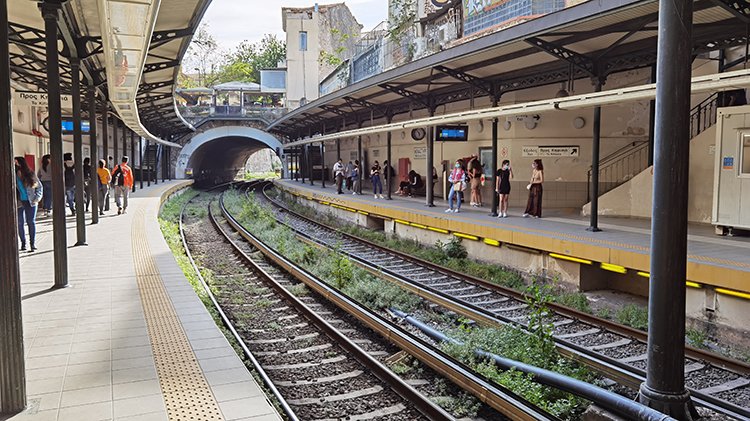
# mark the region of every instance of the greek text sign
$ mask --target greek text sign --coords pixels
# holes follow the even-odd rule
[[[426,159],[426,155],[427,149],[426,147],[415,147],[414,150],[414,159]]]
[[[14,96],[14,100],[17,105],[22,105],[42,107],[48,107],[48,94],[45,92],[15,91]],[[72,99],[70,95],[60,95],[61,103],[61,108],[72,108]]]
[[[579,157],[579,146],[522,146],[522,157]]]

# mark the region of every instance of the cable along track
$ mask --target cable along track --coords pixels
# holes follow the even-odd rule
[[[278,267],[256,248],[246,242],[246,235],[240,235],[242,229],[229,214],[215,212],[209,207],[208,212],[186,212],[196,217],[186,217],[185,226],[204,227],[195,232],[186,231],[187,246],[195,253],[210,261],[215,275],[211,277],[210,286],[223,310],[228,314],[231,322],[270,380],[300,419],[309,420],[345,419],[412,420],[428,419],[440,420],[454,419],[375,359],[399,351],[396,347],[384,341],[344,311],[329,305],[321,304],[325,299],[315,294],[297,297],[288,289],[298,283],[288,272],[289,267]],[[504,403],[512,419],[524,420],[539,419],[557,419],[533,408],[524,408],[525,402],[511,395]],[[489,384],[481,383],[485,403],[503,396]],[[491,419],[503,419],[495,411]],[[466,376],[460,384],[471,383]],[[454,374],[461,371],[462,367],[454,367]]]
[[[397,283],[430,301],[486,325],[511,324],[526,326],[529,311],[523,294],[483,280],[469,276],[373,243],[308,218],[292,210],[284,203],[268,196],[272,183],[255,185],[256,197],[272,204],[278,221],[288,226],[305,239],[348,255],[358,265],[379,276]],[[636,390],[645,379],[647,352],[646,333],[555,304],[550,304],[556,345],[562,354],[589,366],[604,376]],[[750,365],[693,348],[687,348],[685,366],[686,385],[697,404],[720,414],[737,419],[750,419]]]

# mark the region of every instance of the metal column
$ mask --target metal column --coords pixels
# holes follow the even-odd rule
[[[88,113],[89,117],[89,131],[91,166],[91,172],[89,182],[89,191],[91,202],[91,224],[97,224],[99,220],[99,200],[98,175],[97,171],[98,167],[98,147],[97,136],[96,113],[97,109],[96,104],[96,92],[93,80],[89,80],[87,87],[87,100],[89,107]]]
[[[154,185],[158,185],[158,179],[159,157],[159,152],[160,152],[158,144],[155,144],[156,148],[156,152],[154,158],[153,177]]]
[[[432,176],[432,169],[434,165],[434,127],[430,126],[427,130],[427,152],[426,157],[427,165],[426,171],[427,171],[429,183],[426,183],[426,206],[430,207],[434,207],[434,186]],[[435,112],[431,112],[430,115],[433,116]]]
[[[325,168],[324,147],[324,142],[320,142],[320,147],[319,145],[320,150],[321,160],[321,180],[322,188],[325,188],[325,181],[326,173]]]
[[[657,57],[657,79],[654,158],[653,203],[651,224],[648,357],[647,378],[640,388],[638,401],[680,420],[691,420],[699,418],[684,384],[685,311],[686,307],[687,211],[688,206],[690,82],[691,72],[693,0],[659,1],[659,31]]]
[[[132,131],[130,132],[131,146],[130,161],[129,161],[131,168],[135,168],[135,132]],[[132,188],[132,192],[136,192],[136,184],[134,180]]]
[[[362,137],[360,134],[358,137],[357,155],[357,159],[359,163],[357,191],[357,194],[362,195],[362,182],[363,178],[364,166],[362,154]],[[361,124],[359,126],[361,129]]]
[[[76,57],[70,57],[69,62],[71,69],[71,78],[72,80],[71,91],[73,114],[74,161],[75,181],[75,195],[76,227],[77,239],[76,246],[86,245],[85,210],[84,185],[82,141],[81,110],[80,73],[80,60]]]
[[[118,131],[119,121],[117,118],[113,118],[112,131],[112,146],[113,154],[112,152],[113,159],[111,171],[113,171],[115,166],[119,164],[118,157]]]
[[[121,140],[122,152],[122,157],[123,157],[127,156],[127,136],[128,128],[124,121],[122,123],[122,136]],[[129,160],[128,164],[132,163]],[[120,163],[122,161],[121,157]]]
[[[648,165],[652,166],[654,162],[653,160],[654,156],[654,140],[655,108],[655,100],[651,100],[649,107],[649,121],[648,154]],[[651,76],[650,83],[656,83],[656,65],[651,65]]]
[[[0,332],[4,332],[0,336],[0,414],[10,414],[22,411],[26,405],[26,392],[21,293],[17,236],[11,234],[17,232],[16,207],[12,205],[16,199],[15,190],[16,181],[13,161],[11,97],[9,59],[7,0],[1,0],[0,5],[0,25],[3,29],[0,35],[0,98],[0,172],[0,202],[4,204],[0,209],[0,229],[6,234],[0,237]]]
[[[300,171],[302,179],[302,182],[304,185],[305,181],[308,161],[307,160],[307,156],[308,146],[306,145],[302,145],[301,148]],[[302,164],[304,164],[304,171],[302,171]]]
[[[103,98],[102,105],[101,115],[102,119],[102,133],[103,155],[102,159],[106,160],[105,161],[105,167],[111,171],[109,160],[109,153],[108,116],[108,106],[106,98]],[[109,211],[110,207],[110,199],[109,188],[105,197],[104,207],[104,211]]]
[[[337,160],[341,159],[341,144],[340,146],[341,141],[340,139],[336,139],[336,151],[337,153],[336,158]]]
[[[146,144],[145,155],[146,157],[145,162],[148,163],[147,168],[147,186],[150,187],[151,183],[151,173],[149,152],[150,150],[150,140],[146,138]]]
[[[305,162],[308,169],[308,172],[310,184],[312,187],[314,184],[314,169],[312,163],[313,162],[312,155],[312,144],[309,144],[305,146],[306,150],[306,162]]]
[[[143,137],[139,136],[139,173],[140,185],[141,191],[144,187],[144,160],[143,141]]]
[[[499,196],[496,190],[497,183],[498,155],[498,118],[494,118],[492,121],[491,138],[491,144],[492,154],[491,163],[492,175],[491,179],[492,191],[492,204],[490,216],[496,217],[498,216]],[[497,107],[497,102],[493,100],[493,107]]]
[[[392,155],[392,132],[388,131],[386,135],[387,147],[386,158],[389,164],[390,168],[393,168]],[[388,176],[386,184],[387,192],[386,196],[387,200],[392,200],[392,180],[393,176],[388,167],[384,169]],[[388,115],[386,120],[389,125],[392,121],[392,116]]]
[[[61,7],[61,1],[47,1],[40,4],[40,8],[45,22],[45,40],[47,67],[48,99],[48,121],[52,170],[53,194],[53,233],[55,278],[54,283],[55,288],[68,287],[67,243],[66,232],[65,192],[63,164],[63,151],[61,118],[60,81],[60,71],[58,51],[58,13]]]
[[[598,232],[602,230],[598,226],[598,210],[599,188],[600,146],[601,120],[601,107],[597,105],[594,109],[593,124],[591,182],[590,215],[590,225],[586,230],[592,232]],[[602,79],[595,76],[594,85],[594,92],[600,92],[602,87]]]

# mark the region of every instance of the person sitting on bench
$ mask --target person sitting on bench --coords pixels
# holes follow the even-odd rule
[[[399,190],[398,194],[403,196],[406,195],[410,197],[412,196],[414,192],[420,190],[423,186],[423,182],[421,177],[416,171],[412,170],[409,173],[407,181],[401,181]]]

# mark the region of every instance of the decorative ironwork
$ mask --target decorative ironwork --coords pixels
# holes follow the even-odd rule
[[[544,40],[538,37],[534,37],[524,40],[528,43],[560,59],[565,61],[582,70],[592,77],[595,77],[595,66],[592,59],[584,55],[568,49],[567,48]]]
[[[493,95],[493,84],[485,80],[461,71],[453,69],[440,65],[434,67],[434,69],[481,90],[488,95]]]

